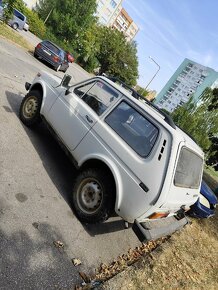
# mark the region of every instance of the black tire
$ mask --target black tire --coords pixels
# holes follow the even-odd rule
[[[57,65],[59,66],[55,67],[55,69],[57,72],[60,71],[61,67],[61,65]]]
[[[90,168],[84,170],[80,172],[76,179],[73,189],[73,195],[72,197],[73,201],[72,205],[78,218],[83,222],[88,223],[97,223],[102,222],[108,219],[114,210],[115,200],[115,189],[113,181],[107,171],[106,172],[101,168]]]
[[[41,106],[42,102],[42,96],[40,92],[36,90],[32,90],[24,97],[21,103],[19,113],[20,120],[27,126],[30,127],[34,127],[40,123],[41,122],[40,111]]]
[[[13,23],[12,26],[13,29],[16,30],[17,30],[19,26],[18,23]]]

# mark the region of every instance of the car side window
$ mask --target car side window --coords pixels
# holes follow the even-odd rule
[[[84,100],[99,116],[109,107],[111,103],[119,97],[119,92],[114,89],[107,84],[100,80],[98,80],[76,88],[74,89],[74,93],[76,94]]]
[[[140,113],[134,108],[124,101],[122,101],[105,119],[105,121],[120,137],[142,157],[147,157],[150,153],[157,139],[158,135],[158,129],[150,120]]]
[[[14,10],[14,16],[15,16],[21,20],[24,21],[24,17],[18,10]]]

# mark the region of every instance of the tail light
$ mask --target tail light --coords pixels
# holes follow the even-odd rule
[[[56,63],[57,62],[59,61],[59,57],[58,56],[54,56],[53,59]]]
[[[154,219],[167,217],[169,214],[169,212],[164,213],[162,212],[156,212],[154,213],[147,218],[152,219]]]
[[[41,43],[38,43],[40,44],[36,44],[38,45],[36,46],[38,49],[42,47]]]

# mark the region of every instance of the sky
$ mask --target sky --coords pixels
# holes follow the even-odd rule
[[[160,70],[154,79],[148,87],[149,90],[156,90],[158,93],[163,87],[184,59],[188,58],[201,64],[212,68],[218,71],[218,22],[217,18],[218,4],[218,0],[128,0],[124,0],[122,5],[136,24],[139,26],[139,31],[134,39],[137,43],[139,67],[139,75],[138,84],[145,88],[149,82],[157,71],[158,67],[149,57],[150,55],[160,66]]]

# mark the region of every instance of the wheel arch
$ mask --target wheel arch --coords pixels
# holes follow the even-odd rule
[[[32,84],[29,90],[29,92],[35,90],[39,91],[42,97],[41,113],[41,115],[44,107],[45,98],[46,94],[46,89],[44,84],[39,82]]]
[[[101,168],[106,170],[112,179],[113,180],[115,199],[115,210],[118,210],[119,212],[120,197],[121,187],[121,178],[120,173],[115,163],[108,158],[104,156],[100,155],[96,155],[98,156],[88,156],[79,162],[78,165],[79,169],[82,170],[91,167],[101,167]]]

